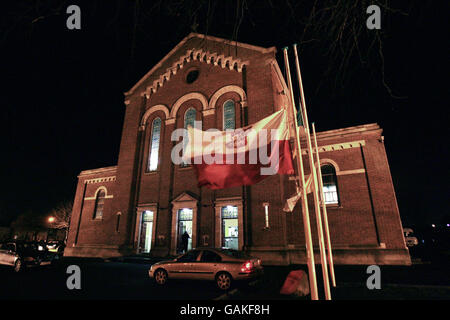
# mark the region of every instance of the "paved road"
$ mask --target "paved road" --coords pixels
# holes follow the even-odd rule
[[[223,294],[211,282],[195,282],[195,286],[191,281],[172,281],[170,285],[162,287],[156,285],[148,276],[148,271],[150,264],[111,262],[73,262],[65,263],[57,267],[48,266],[31,268],[19,274],[15,274],[9,268],[0,267],[0,299],[125,299],[138,300],[142,299],[161,300],[211,300]],[[68,290],[66,283],[69,276],[66,272],[68,264],[78,264],[81,271],[81,290]]]
[[[220,297],[224,298],[223,293],[215,287],[213,282],[172,281],[167,286],[161,287],[156,285],[148,276],[149,262],[142,263],[130,262],[106,262],[87,260],[67,260],[58,267],[52,267],[48,266],[29,269],[22,273],[16,274],[6,267],[0,267],[0,299],[25,299],[29,300],[44,299],[56,299],[71,300],[75,299],[124,300],[212,300]],[[368,276],[365,266],[336,266],[336,277],[339,286],[333,289],[333,298],[339,300],[356,299],[360,300],[401,299],[450,299],[450,264],[425,264],[408,267],[382,266],[381,271],[382,290],[368,290],[365,285]],[[280,288],[292,267],[266,267],[263,279],[252,286],[241,285],[225,298],[229,300],[290,300],[295,299],[308,300],[308,297],[288,297],[279,294]],[[81,290],[69,290],[65,284],[70,275],[66,273],[67,266],[72,264],[78,265],[81,270]],[[321,286],[320,268],[317,268],[318,285]]]

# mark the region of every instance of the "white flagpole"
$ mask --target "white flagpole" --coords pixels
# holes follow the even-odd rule
[[[326,242],[328,259],[330,270],[330,275],[333,288],[336,287],[332,250],[327,216],[327,212],[323,190],[322,174],[321,171],[320,160],[316,136],[315,125],[313,121],[312,126],[314,141],[316,157],[317,168],[319,185],[319,189],[320,193],[319,192],[322,207],[323,217],[323,222],[325,230],[325,238]]]
[[[301,75],[299,61],[297,52],[297,48],[296,44],[293,44],[294,50],[298,82],[299,82],[301,102],[301,106],[303,113],[303,119],[305,128],[308,152],[309,156],[309,161],[310,169],[313,180],[313,192],[315,209],[316,217],[316,222],[318,234],[319,245],[322,269],[323,280],[324,284],[324,288],[326,300],[331,300],[331,293],[330,289],[328,271],[326,254],[325,249],[323,231],[321,214],[320,209],[318,190],[318,181],[313,158],[313,152],[310,133],[306,107]]]
[[[288,58],[287,51],[287,47],[283,48],[286,73],[290,92],[291,106],[293,111],[295,127],[296,148],[297,152],[296,159],[298,171],[302,188],[302,211],[307,255],[307,261],[309,278],[311,295],[311,300],[318,300],[317,280],[315,271],[314,254],[311,232],[309,213],[307,198],[307,192],[305,182],[303,163],[301,152],[301,148],[297,118],[297,112],[295,105]]]

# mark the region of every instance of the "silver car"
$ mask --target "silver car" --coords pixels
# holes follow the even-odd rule
[[[15,272],[17,272],[21,271],[23,267],[23,263],[22,259],[18,253],[17,243],[4,243],[6,244],[1,244],[0,249],[0,265],[4,265],[11,266],[13,267]]]
[[[171,261],[164,261],[153,264],[149,271],[149,276],[154,279],[157,284],[162,285],[166,284],[168,279],[182,279],[211,280],[215,281],[218,287],[223,290],[228,290],[231,286],[232,282],[236,280],[249,280],[259,278],[263,273],[263,269],[260,259],[251,257],[240,251],[226,248],[220,249],[204,248],[206,249],[197,249],[191,250]]]

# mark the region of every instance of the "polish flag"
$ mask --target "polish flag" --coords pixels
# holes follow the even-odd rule
[[[283,211],[286,212],[292,212],[299,199],[300,199],[302,195],[302,191],[301,188],[298,192],[291,197],[287,199],[284,208],[283,206]],[[308,175],[305,179],[305,186],[307,194],[312,193],[312,175]]]
[[[206,131],[196,128],[188,127],[188,141],[184,147],[183,160],[192,164],[196,172],[199,187],[204,186],[210,189],[221,189],[238,186],[254,184],[274,174],[294,174],[292,155],[289,140],[289,129],[286,110],[283,109],[251,125],[233,130],[220,131],[211,129]]]

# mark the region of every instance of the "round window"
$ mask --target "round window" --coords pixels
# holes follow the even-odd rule
[[[186,82],[189,84],[194,83],[192,82],[196,81],[199,75],[199,70],[194,69],[194,70],[189,71],[186,77]]]

